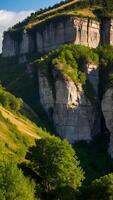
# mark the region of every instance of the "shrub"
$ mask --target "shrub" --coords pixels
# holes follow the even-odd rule
[[[36,146],[31,148],[29,153],[27,156],[31,161],[31,165],[33,169],[42,179],[42,184],[44,188],[45,192],[47,192],[48,193],[57,189],[68,187],[66,188],[72,188],[72,190],[77,191],[77,189],[81,186],[82,182],[84,179],[84,175],[83,171],[80,166],[80,164],[74,150],[73,149],[69,143],[65,140],[62,141],[61,139],[54,136],[52,136],[45,139],[41,139],[37,142]]]
[[[4,199],[13,200],[35,200],[35,193],[34,184],[31,180],[30,182],[29,179],[25,178],[21,170],[19,170],[14,162],[9,160],[5,158],[6,159],[0,159],[0,200],[6,200]]]
[[[81,199],[84,200],[109,200],[113,199],[113,174],[110,174],[106,175],[100,178],[93,181],[90,186],[86,187],[83,192]]]
[[[3,88],[0,84],[0,101],[1,105],[5,107],[6,108],[10,109],[17,112],[18,111],[20,110],[23,104],[23,102],[21,98],[17,98],[9,92],[4,89],[6,88]]]
[[[69,44],[63,46],[57,50],[55,50],[50,53],[39,60],[38,59],[37,63],[42,69],[43,70],[51,72],[51,73],[49,73],[49,80],[51,74],[52,77],[52,69],[58,69],[65,79],[70,78],[75,82],[79,82],[83,84],[84,85],[86,80],[86,76],[84,68],[86,64],[93,63],[99,64],[98,63],[98,56],[96,52],[95,54],[95,50],[93,50],[87,47],[81,45],[77,45]]]

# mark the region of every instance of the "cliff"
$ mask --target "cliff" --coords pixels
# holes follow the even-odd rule
[[[113,88],[109,88],[104,95],[102,102],[102,109],[104,116],[106,124],[107,127],[110,133],[110,139],[109,148],[109,152],[112,158],[113,158]]]
[[[91,61],[91,57],[93,53],[92,50],[83,47],[83,49],[79,46],[69,45],[61,48],[57,53],[58,54],[56,57],[56,53],[53,52],[51,56],[50,54],[47,61],[47,57],[36,65],[36,67],[38,70],[38,79],[39,93],[40,101],[45,111],[48,116],[52,121],[55,129],[58,135],[62,138],[67,138],[70,143],[74,143],[76,141],[84,140],[89,141],[97,134],[99,133],[100,129],[100,120],[98,108],[99,103],[98,102],[98,91],[99,77],[98,64]],[[65,59],[67,55],[67,63],[69,60],[68,56],[73,52],[73,55],[78,54],[78,68],[75,63],[74,70],[73,72],[71,67],[65,63],[65,65],[63,68],[63,62],[61,65],[59,60],[57,64],[55,63],[56,59],[62,56],[62,51]],[[90,63],[86,63],[80,64],[80,70],[79,67],[79,61],[83,59],[86,60],[88,52],[89,54]],[[84,88],[84,86],[88,90],[84,84],[88,84],[92,86],[87,93]],[[92,90],[94,90],[94,96],[90,98],[90,91],[92,94]],[[76,58],[72,58],[74,64]],[[88,50],[85,57],[84,52]],[[83,77],[79,78],[81,72]],[[86,83],[86,78],[90,82]],[[68,66],[65,72],[66,64]],[[76,77],[72,74],[75,73]],[[78,69],[76,73],[74,71]],[[93,56],[95,57],[95,53]],[[68,55],[67,54],[68,51]]]
[[[52,62],[47,64],[46,60],[44,57],[44,62],[41,66],[41,58],[38,67],[38,80],[39,94],[40,102],[46,113],[53,123],[56,133],[60,135],[60,137],[68,139],[72,144],[75,141],[83,140],[90,141],[95,135],[99,133],[101,128],[100,119],[101,112],[100,107],[100,100],[102,100],[102,112],[103,112],[107,127],[111,133],[110,146],[110,151],[112,156],[112,127],[111,129],[112,107],[111,92],[107,91],[103,97],[105,91],[101,93],[101,81],[100,77],[101,71],[99,67],[103,61],[99,63],[92,59],[95,55],[93,50],[89,48],[95,49],[100,46],[109,45],[113,46],[113,19],[105,17],[103,18],[96,17],[92,15],[87,17],[71,13],[66,14],[54,15],[49,16],[47,13],[42,13],[29,22],[29,23],[25,21],[25,27],[23,24],[17,25],[10,30],[5,32],[3,40],[2,56],[5,57],[19,56],[20,62],[26,62],[25,54],[45,53],[49,53],[48,55]],[[62,57],[59,59],[53,52],[53,57],[59,60],[52,60],[50,51],[57,49],[57,53]],[[59,47],[70,43],[69,49],[67,46],[67,53],[62,47],[59,51]],[[100,61],[101,59],[100,54],[102,53],[98,52]],[[82,45],[89,47],[85,49]],[[63,49],[65,53],[61,55]],[[68,52],[72,49],[73,53]],[[73,48],[78,49],[78,52]],[[66,56],[68,60],[65,60]],[[102,96],[99,94],[102,93]]]
[[[70,143],[74,143],[72,142],[77,141],[83,140],[90,141],[95,134],[99,132],[99,117],[97,120],[98,112],[96,108],[90,101],[86,96],[82,88],[82,84],[76,84],[71,80],[65,80],[58,78],[56,78],[56,80],[54,84],[54,91],[52,91],[52,89],[49,84],[47,78],[39,68],[38,76],[39,78],[39,90],[40,100],[43,107],[48,115],[52,120],[56,131],[58,135],[62,138],[67,138]]]
[[[94,48],[98,47],[100,44],[103,45],[108,44],[113,45],[113,20],[110,20],[106,19],[100,23],[99,21],[85,18],[81,18],[68,16],[69,17],[64,17],[62,21],[62,19],[58,20],[54,19],[48,23],[44,25],[37,27],[36,29],[26,30],[20,33],[20,38],[22,39],[15,38],[16,32],[14,34],[9,31],[4,33],[3,46],[2,53],[3,57],[13,56],[30,53],[33,52],[48,52],[59,47],[64,44],[67,43],[79,44]]]

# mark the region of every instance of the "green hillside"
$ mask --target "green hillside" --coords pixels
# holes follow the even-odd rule
[[[38,119],[34,119],[35,122],[39,124],[40,124],[40,126],[49,130],[50,131],[54,130],[53,129],[51,122],[49,120],[45,114],[45,113],[39,101],[38,86],[38,82],[37,71],[33,67],[31,64],[31,68],[29,63],[36,59],[37,58],[39,58],[39,56],[37,53],[34,57],[34,55],[32,56],[28,55],[28,62],[23,64],[19,64],[18,57],[6,58],[2,58],[2,56],[0,56],[0,80],[3,86],[9,91],[18,97],[21,97],[24,101],[26,103],[38,114]],[[31,69],[31,73],[29,70],[29,69]],[[30,114],[28,117],[30,118]]]
[[[1,85],[0,88],[0,142],[0,148],[2,151],[2,147],[8,156],[9,154],[15,158],[20,161],[20,160],[24,159],[27,149],[31,146],[35,144],[35,140],[44,137],[49,134],[47,132],[38,127],[35,123],[28,119],[29,116],[34,120],[38,119],[38,116],[32,110],[29,106],[25,105],[23,101],[21,99],[17,98],[13,95],[5,90]]]

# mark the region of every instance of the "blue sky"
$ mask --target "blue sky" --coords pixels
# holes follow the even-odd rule
[[[60,2],[60,0],[0,0],[0,10],[9,10],[14,11],[29,10],[36,10],[40,8],[49,7],[47,6],[52,5],[56,3]]]

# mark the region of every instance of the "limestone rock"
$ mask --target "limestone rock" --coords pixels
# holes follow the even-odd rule
[[[98,21],[96,21],[84,18],[73,17],[69,17],[64,20],[54,22],[47,23],[41,30],[37,28],[36,34],[32,35],[33,34],[29,34],[24,30],[23,32],[22,41],[20,42],[14,40],[10,37],[10,33],[8,32],[4,32],[3,48],[2,54],[5,58],[5,56],[12,56],[19,55],[31,52],[35,50],[35,51],[42,52],[48,52],[52,50],[57,48],[66,43],[80,44],[94,48],[95,48],[99,45],[100,41],[100,25]]]
[[[109,148],[109,152],[112,158],[113,158],[113,88],[109,88],[104,95],[102,102],[102,110],[105,120],[106,125],[110,133],[110,141]]]
[[[59,77],[57,77],[54,83],[54,88],[52,89],[45,74],[42,71],[42,69],[39,69],[39,89],[40,101],[43,107],[48,115],[52,120],[57,133],[58,133],[61,138],[67,138],[70,143],[72,143],[75,141],[84,140],[89,141],[93,138],[94,130],[98,129],[97,126],[97,111],[96,109],[88,99],[84,93],[84,92],[80,83],[76,84],[71,80],[66,80]]]
[[[41,32],[37,30],[37,47],[38,51],[43,51],[48,52],[53,49],[55,49],[62,45],[62,44],[71,42],[72,43],[76,44],[80,44],[94,48],[95,48],[99,45],[100,39],[100,25],[98,21],[91,20],[84,18],[71,17],[65,20],[66,21],[57,22],[57,24],[54,24],[54,22],[52,22],[44,27],[42,31]]]
[[[99,90],[98,92],[99,86],[98,88],[99,84],[99,72],[98,65],[96,64],[86,64],[85,68],[84,66],[85,70],[86,74],[87,74],[88,78],[92,85],[95,93],[98,97],[98,94]]]
[[[22,41],[19,41],[15,39],[13,39],[13,36],[12,38],[9,32],[5,32],[4,35],[3,44],[2,53],[3,57],[9,57],[18,55],[18,56],[20,55],[29,53],[34,51],[34,47],[35,45],[33,40],[31,36],[25,31],[24,30],[22,37]]]
[[[38,70],[38,77],[39,87],[39,91],[40,101],[43,107],[47,113],[49,115],[52,109],[53,109],[54,101],[52,90],[52,88],[51,88],[47,78],[46,75],[45,77],[41,70]]]
[[[100,40],[100,25],[98,21],[90,20],[89,20],[85,18],[79,19],[81,18],[75,18],[74,21],[75,34],[76,38],[75,36],[75,42],[73,43],[78,44],[80,44],[91,47],[91,48],[95,48],[99,46]]]
[[[24,54],[29,52],[29,36],[26,32],[24,33],[23,34],[22,41],[20,45],[20,54]]]
[[[103,19],[101,25],[101,45],[109,45],[107,44],[112,45],[113,45],[113,19]]]
[[[110,28],[110,45],[113,45],[113,19],[111,19]]]
[[[2,53],[3,57],[7,57],[14,56],[18,54],[18,42],[12,39],[9,33],[7,32],[5,32],[4,35],[3,42]]]

